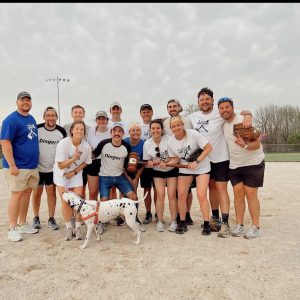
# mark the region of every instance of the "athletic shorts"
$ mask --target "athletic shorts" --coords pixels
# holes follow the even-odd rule
[[[261,187],[263,186],[264,176],[265,164],[264,159],[260,164],[256,165],[247,166],[241,167],[234,169],[229,169],[229,178],[232,185],[233,186],[241,182],[245,185],[249,187],[256,188]]]
[[[38,185],[41,186],[47,185],[46,186],[54,184],[53,177],[53,172],[43,173],[44,172],[39,172],[39,179],[40,177]]]
[[[165,172],[156,170],[153,170],[153,178],[165,178],[163,179],[174,177],[178,177],[178,168],[174,168],[169,171]]]
[[[140,177],[140,184],[142,188],[150,188],[154,185],[153,178],[153,168],[144,168],[144,169]]]
[[[99,180],[99,184],[100,198],[109,198],[110,189],[114,186],[118,189],[120,190],[120,191],[123,195],[127,195],[129,192],[133,192],[133,188],[130,183],[124,175],[119,175],[121,176],[100,176]]]
[[[94,176],[99,176],[100,169],[101,163],[100,164],[100,159],[94,159],[91,164],[87,165],[86,170],[87,168],[87,175]]]
[[[39,179],[39,173],[38,168],[32,169],[19,169],[19,173],[16,177],[10,174],[10,169],[6,168],[4,168],[4,173],[8,186],[10,192],[21,192],[26,190],[29,188],[35,189],[38,187]]]
[[[211,179],[213,179],[218,182],[228,182],[229,180],[229,160],[225,161],[224,161],[216,163],[210,162],[211,166],[210,180]]]
[[[83,185],[85,186],[87,183],[87,174],[88,176],[87,172],[87,168],[88,164],[82,171],[83,171],[82,174]]]

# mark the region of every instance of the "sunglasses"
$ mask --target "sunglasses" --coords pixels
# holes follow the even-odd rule
[[[156,147],[155,148],[156,153],[157,151],[156,156],[156,157],[160,158],[160,150],[158,146]]]

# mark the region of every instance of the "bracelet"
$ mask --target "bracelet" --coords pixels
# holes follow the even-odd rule
[[[243,149],[247,149],[248,145],[247,143]]]
[[[76,176],[78,172],[75,170],[73,170],[75,174]]]
[[[201,161],[202,160],[196,159],[196,163],[199,164]]]
[[[13,164],[8,167],[10,168],[14,166],[16,166],[16,164]]]

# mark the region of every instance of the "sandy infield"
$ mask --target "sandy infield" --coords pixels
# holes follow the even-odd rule
[[[0,171],[0,196],[1,200],[0,237],[0,257],[1,261],[0,278],[0,299],[188,299],[300,299],[300,219],[299,215],[300,209],[299,193],[300,163],[266,163],[265,186],[258,191],[261,204],[261,237],[254,240],[247,240],[241,237],[218,238],[216,232],[208,236],[202,236],[200,226],[202,222],[198,201],[194,192],[192,215],[195,225],[189,227],[189,231],[182,236],[166,231],[162,233],[156,232],[154,221],[146,226],[146,231],[142,235],[141,245],[136,246],[131,243],[136,240],[127,226],[118,227],[112,224],[107,227],[101,242],[97,242],[94,233],[88,247],[84,251],[77,248],[83,242],[74,240],[67,242],[63,240],[65,229],[62,218],[60,200],[57,206],[56,217],[61,229],[54,232],[47,228],[48,211],[44,192],[40,216],[43,227],[37,235],[23,235],[24,240],[15,244],[7,239],[7,212],[8,192],[2,171]],[[235,221],[231,183],[228,184],[231,200],[230,225]],[[165,205],[165,222],[168,227],[170,219],[167,199]],[[141,204],[139,212],[140,220],[144,219],[145,207]],[[250,226],[249,213],[246,209],[245,220],[245,228]],[[32,209],[30,205],[28,221],[32,221]]]

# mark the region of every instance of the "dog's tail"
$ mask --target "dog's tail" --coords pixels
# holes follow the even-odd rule
[[[147,191],[143,198],[139,200],[135,200],[136,203],[142,203],[144,201],[148,194],[148,191]]]

